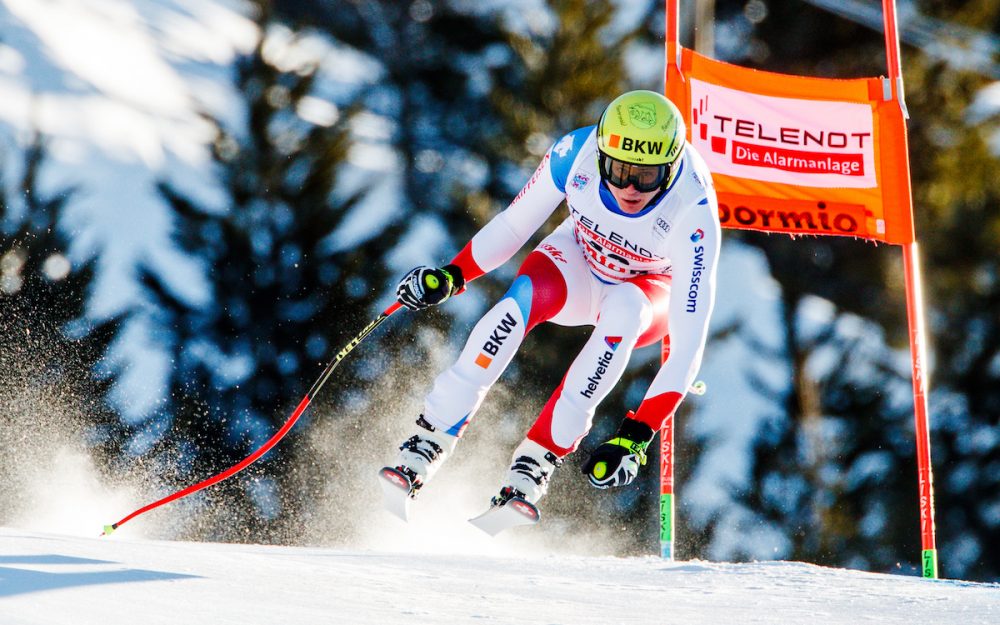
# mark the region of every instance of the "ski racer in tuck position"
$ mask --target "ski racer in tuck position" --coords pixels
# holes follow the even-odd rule
[[[714,300],[720,233],[717,202],[707,165],[685,138],[685,126],[679,110],[662,95],[649,91],[631,91],[612,101],[596,125],[569,132],[551,147],[526,185],[508,206],[483,227],[450,263],[441,268],[415,267],[399,282],[398,300],[411,311],[443,303],[475,279],[507,262],[565,199],[569,214],[525,259],[507,293],[478,321],[457,361],[437,377],[421,414],[392,464],[380,473],[390,510],[389,491],[398,490],[405,507],[448,458],[491,387],[506,368],[529,331],[546,320],[564,326],[592,325],[595,329],[516,450],[491,511],[516,501],[529,524],[539,519],[535,505],[545,493],[554,470],[575,450],[591,427],[595,409],[620,379],[633,350],[668,337],[670,353],[635,412],[628,412],[614,437],[596,448],[582,469],[597,489],[628,485],[636,476],[654,436],[683,400],[700,367]],[[406,519],[408,508],[393,510]]]

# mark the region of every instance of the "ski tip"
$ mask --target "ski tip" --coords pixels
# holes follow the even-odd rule
[[[502,505],[492,507],[483,514],[469,520],[470,523],[491,536],[495,536],[504,530],[519,526],[536,524],[540,518],[540,512],[535,505],[519,497],[514,497]]]
[[[103,526],[103,531],[101,535],[102,537],[111,535],[117,528],[117,525],[113,524]]]

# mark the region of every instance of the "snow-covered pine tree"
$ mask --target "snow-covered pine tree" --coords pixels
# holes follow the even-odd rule
[[[366,199],[363,186],[346,191],[341,182],[352,143],[351,126],[359,109],[325,99],[317,82],[320,58],[295,67],[278,66],[276,47],[296,45],[296,38],[261,14],[262,37],[254,51],[236,63],[236,87],[243,98],[239,116],[246,124],[233,128],[218,120],[213,151],[218,179],[227,199],[224,208],[200,206],[175,183],[165,180],[160,189],[176,213],[176,244],[202,262],[211,292],[205,305],[190,304],[170,291],[161,279],[147,270],[143,281],[159,311],[163,339],[173,354],[170,395],[161,417],[170,421],[169,431],[150,453],[176,455],[178,485],[207,477],[240,461],[278,429],[325,362],[366,322],[368,312],[392,278],[381,260],[401,236],[401,225],[390,225],[353,247],[341,248],[337,232]],[[186,530],[189,535],[220,540],[273,542],[293,540],[304,508],[326,478],[326,468],[314,463],[314,450],[299,439],[311,420],[336,417],[314,406],[282,445],[244,473],[204,494],[214,505]],[[323,390],[328,397],[361,387],[353,366],[344,366]],[[305,112],[318,104],[331,115],[324,122]]]

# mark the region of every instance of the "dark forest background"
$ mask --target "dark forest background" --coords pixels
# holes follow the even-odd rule
[[[517,192],[551,142],[567,130],[593,123],[608,100],[627,88],[662,89],[663,6],[658,1],[627,6],[589,0],[539,0],[537,11],[518,14],[461,2],[259,0],[253,3],[262,41],[231,72],[243,112],[239,128],[214,119],[213,175],[228,197],[226,211],[201,206],[178,180],[161,179],[158,191],[175,213],[174,245],[199,263],[211,292],[205,303],[192,304],[153,267],[142,267],[143,303],[133,311],[96,323],[86,319],[87,294],[95,263],[67,268],[59,223],[76,190],[41,194],[35,180],[46,164],[45,137],[36,137],[22,152],[5,154],[24,175],[3,181],[0,220],[0,356],[6,375],[0,378],[0,410],[10,426],[0,431],[0,444],[11,447],[38,416],[27,407],[38,401],[74,403],[73,425],[107,476],[154,474],[161,488],[180,487],[230,466],[271,436],[335,352],[387,303],[406,262],[445,262]],[[717,328],[713,341],[742,341],[757,356],[739,369],[769,408],[762,413],[730,416],[760,423],[750,447],[750,474],[729,495],[742,520],[734,527],[723,511],[691,515],[683,486],[713,441],[691,426],[699,410],[689,401],[679,416],[679,558],[710,558],[736,534],[765,530],[783,538],[773,557],[917,575],[920,544],[905,310],[899,249],[842,239],[786,237],[727,231],[727,247],[746,246],[762,254],[779,289],[777,340],[762,342],[739,323]],[[994,77],[924,46],[902,46],[917,231],[922,247],[932,364],[931,412],[941,575],[994,582],[1000,578],[1000,214],[994,117],[972,114],[969,106]],[[390,458],[395,424],[414,418],[422,392],[444,361],[439,352],[459,346],[477,313],[503,293],[520,257],[476,283],[464,303],[394,320],[351,355],[289,438],[255,467],[202,496],[201,514],[174,527],[182,538],[281,543],[350,542],[349,527],[320,536],[302,521],[331,513],[315,502],[335,496],[351,449],[369,458]],[[715,56],[731,62],[793,74],[853,77],[885,74],[882,32],[797,0],[719,0],[715,4]],[[582,453],[567,463],[543,507],[562,533],[614,527],[618,554],[654,553],[656,549],[657,472],[649,466],[636,487],[610,494],[591,491],[577,475]],[[587,330],[538,328],[503,379],[490,419],[505,419],[494,460],[500,465],[561,377]],[[108,395],[119,373],[105,358],[132,314],[149,315],[171,363],[169,386],[155,410],[139,422],[118,418]],[[320,36],[377,64],[373,79],[354,89],[328,89],[319,63],[288,67],[267,56],[266,37],[277,28],[294,35]],[[350,165],[372,127],[391,150],[392,205],[372,218],[371,231],[344,244],[342,227],[373,206],[373,192],[388,174]],[[1000,26],[1000,2],[915,2],[920,16],[995,36]],[[655,372],[649,357],[633,366],[605,404],[584,451],[597,445],[636,402]],[[315,97],[334,102],[339,113],[331,123],[310,122],[300,111]],[[389,401],[384,381],[391,371],[412,378],[408,402]],[[960,46],[946,27],[909,41]],[[727,559],[759,558],[750,547],[729,547]],[[807,314],[818,299],[829,304],[822,322]],[[684,15],[686,40],[692,46],[692,15]],[[14,497],[6,510],[28,504]],[[709,393],[726,393],[722,380]],[[788,371],[776,385],[773,371]]]

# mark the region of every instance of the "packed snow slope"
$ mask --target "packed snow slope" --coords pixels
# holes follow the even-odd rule
[[[84,538],[0,528],[0,622],[4,625],[118,625],[181,623],[186,625],[439,624],[499,623],[524,624],[638,624],[871,623],[1000,624],[1000,585],[934,580],[833,569],[792,562],[725,564],[695,561],[671,563],[655,558],[578,557],[540,553],[536,557],[406,553],[168,542],[126,538]]]

